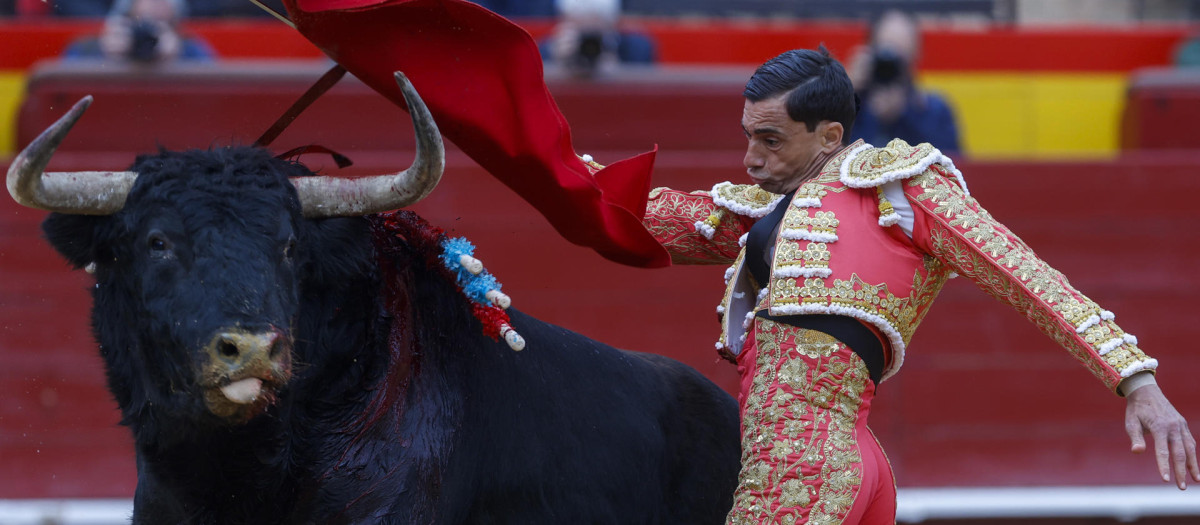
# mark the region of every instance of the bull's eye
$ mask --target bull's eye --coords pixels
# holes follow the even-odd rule
[[[171,242],[163,233],[155,231],[150,233],[147,239],[147,246],[152,257],[161,258],[167,258],[171,256],[173,247]]]

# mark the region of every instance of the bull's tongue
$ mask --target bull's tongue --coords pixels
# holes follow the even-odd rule
[[[232,383],[221,388],[221,391],[229,400],[239,404],[248,404],[254,402],[260,394],[262,387],[262,380],[257,378],[247,378]]]

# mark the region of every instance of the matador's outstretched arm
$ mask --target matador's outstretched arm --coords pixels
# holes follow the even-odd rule
[[[930,170],[905,182],[905,191],[915,210],[914,242],[921,248],[975,283],[986,292],[1021,312],[1042,331],[1062,346],[1112,390],[1136,376],[1142,377],[1156,368],[1157,362],[1137,347],[1137,339],[1116,325],[1114,314],[1103,309],[1071,286],[1066,277],[1043,261],[1020,239],[988,213],[937,165]],[[1187,473],[1200,483],[1200,467],[1197,463],[1196,444],[1185,421],[1163,395],[1153,382],[1131,391],[1127,403],[1126,426],[1135,453],[1146,449],[1142,434],[1150,431],[1154,440],[1159,471],[1166,482],[1172,469],[1179,487],[1185,489]],[[1128,383],[1122,391],[1130,392]]]

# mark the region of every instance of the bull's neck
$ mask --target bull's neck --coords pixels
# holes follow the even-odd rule
[[[309,477],[293,470],[299,468],[289,452],[294,448],[277,420],[262,418],[245,426],[194,434],[191,441],[168,444],[138,442],[139,475],[138,500],[144,508],[138,509],[138,514],[171,518],[160,514],[166,507],[198,523],[276,523],[302,504],[303,480]],[[269,486],[269,495],[263,492]]]

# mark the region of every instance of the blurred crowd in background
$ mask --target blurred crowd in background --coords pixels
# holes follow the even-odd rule
[[[911,13],[943,15],[1016,23],[1039,23],[1072,22],[1117,23],[1146,21],[1183,22],[1200,18],[1200,0],[567,0],[476,0],[478,4],[500,14],[511,17],[554,17],[563,12],[563,4],[581,3],[617,4],[622,13],[639,16],[703,17],[751,17],[858,18],[897,8]],[[0,16],[103,17],[112,12],[116,0],[0,0]],[[186,0],[188,16],[197,17],[244,17],[267,16],[248,0]],[[281,0],[262,0],[263,4],[282,10]]]
[[[950,154],[965,150],[953,99],[928,88],[916,77],[921,64],[921,27],[948,26],[1115,26],[1150,23],[1188,24],[1200,19],[1200,0],[474,0],[479,4],[507,18],[553,20],[555,29],[537,42],[546,62],[577,78],[591,78],[623,66],[657,64],[658,47],[652,35],[640,29],[642,19],[820,20],[865,22],[863,46],[838,58],[844,60],[863,104],[852,137],[880,144],[895,136],[911,143],[929,142]],[[148,64],[170,60],[211,61],[219,57],[210,43],[186,31],[185,20],[246,17],[270,17],[268,11],[248,0],[0,0],[0,16],[20,19],[102,19],[100,30],[73,40],[60,55],[66,60],[115,60]],[[1200,65],[1200,36],[1183,41],[1173,58],[1176,65]],[[260,0],[266,8],[283,13],[282,0]]]
[[[0,16],[47,16],[70,17],[105,17],[122,12],[130,2],[126,0],[43,0],[0,0]],[[247,0],[177,0],[177,4],[183,16],[194,17],[253,17],[269,15]],[[282,3],[278,0],[266,0],[262,3],[282,11]]]

